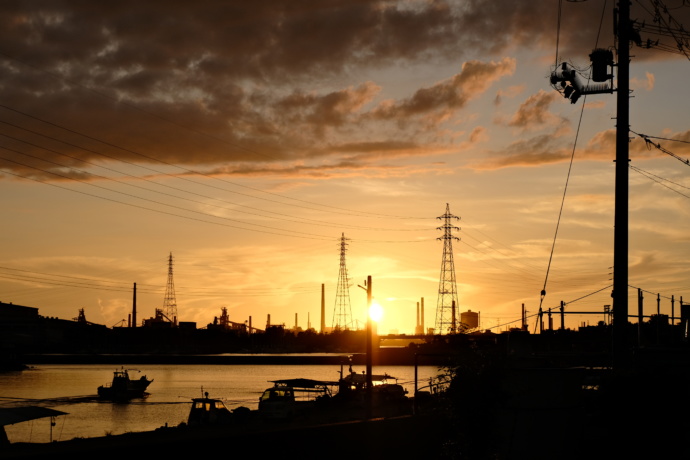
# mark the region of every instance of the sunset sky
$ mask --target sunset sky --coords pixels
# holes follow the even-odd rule
[[[325,285],[326,326],[333,325],[342,234],[347,238],[346,262],[353,319],[363,325],[367,293],[359,287],[370,274],[374,297],[384,310],[379,332],[414,333],[417,302],[425,298],[425,328],[434,327],[443,247],[439,219],[448,205],[460,229],[453,244],[459,310],[480,312],[481,326],[498,331],[518,325],[522,303],[530,316],[540,308],[540,291],[545,288],[544,311],[566,301],[566,311],[602,313],[567,315],[567,327],[604,320],[603,305],[611,305],[616,94],[589,95],[572,104],[550,85],[549,77],[556,64],[567,61],[587,78],[593,48],[613,48],[613,1],[368,1],[364,0],[232,1],[115,1],[6,1],[0,9],[0,207],[3,217],[0,245],[0,301],[39,308],[40,315],[71,319],[83,308],[89,322],[120,326],[132,310],[132,284],[137,283],[138,320],[151,317],[163,304],[168,274],[168,255],[173,254],[178,319],[204,327],[226,307],[232,321],[264,327],[269,314],[273,324],[320,328],[321,284]],[[669,35],[652,32],[690,24],[690,7],[681,0],[667,0],[656,21],[653,1],[632,1],[632,17],[642,24],[641,39],[657,46],[631,48],[630,312],[637,312],[637,289],[644,291],[646,313],[656,313],[658,293],[662,312],[670,315],[672,295],[678,316],[681,297],[690,302],[690,165],[690,92],[687,87],[690,59]],[[652,135],[661,148],[648,147],[639,134]]]

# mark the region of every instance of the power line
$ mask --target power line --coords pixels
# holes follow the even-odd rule
[[[632,130],[629,131],[635,134],[644,140],[649,150],[652,146],[653,147],[668,155],[673,157],[685,164],[685,165],[690,166],[690,160],[684,159],[680,157],[672,152],[662,147],[659,143],[655,143],[651,141],[652,136],[647,136],[643,134],[637,133]],[[681,142],[686,142],[684,141],[678,141]],[[672,140],[671,138],[667,140]]]
[[[235,186],[297,202],[308,204],[315,206],[319,206],[318,210],[340,214],[372,217],[376,218],[419,219],[427,219],[427,217],[411,217],[379,214],[330,206],[290,197],[221,179],[212,175],[182,167],[178,165],[166,162],[157,158],[149,156],[137,151],[120,146],[49,121],[40,118],[0,103],[0,107],[46,124],[100,143],[133,154],[150,161],[172,167],[187,173],[205,177]],[[239,192],[231,191],[234,193],[245,196],[266,201],[308,209],[314,210],[315,208],[292,203],[287,203],[257,196],[245,194]],[[201,184],[186,178],[182,178],[173,176],[183,180],[187,180],[196,184]],[[118,161],[125,161],[118,158],[109,157]]]
[[[661,181],[666,181],[671,183],[679,187],[690,189],[690,188],[682,185],[660,177],[649,172],[636,167],[632,165],[630,165],[631,170],[635,171],[653,181],[686,198],[690,198],[690,196],[683,193],[670,187]]]
[[[277,235],[313,239],[332,240],[332,237],[322,235],[310,234],[303,232],[293,232],[293,235],[272,231],[257,229],[251,229],[244,227],[216,222],[173,213],[114,199],[64,187],[53,183],[43,181],[7,171],[5,173],[18,177],[76,193],[144,210],[195,221],[244,230],[248,230]],[[204,215],[215,217],[222,219],[235,221],[236,220],[211,215],[198,211],[188,210],[176,206],[149,200],[99,186],[83,181],[25,164],[9,159],[0,157],[0,159],[7,161],[29,168],[54,175],[65,179],[72,180],[83,183],[90,186],[125,195],[130,196],[155,203]],[[276,230],[274,228],[257,224],[248,224],[260,227]],[[12,150],[5,148],[7,150]]]
[[[26,283],[51,285],[52,286],[120,292],[131,292],[131,284],[120,281],[81,277],[50,273],[0,266],[0,270],[10,273],[0,273],[0,279],[3,279]],[[243,295],[251,297],[273,295],[283,295],[287,292],[296,293],[315,293],[319,288],[286,289],[264,288],[256,289],[243,287],[235,289],[205,291],[203,288],[190,289],[183,286],[177,286],[179,291],[183,292],[185,297],[205,297],[235,294],[239,292]],[[165,288],[153,285],[137,283],[137,292],[149,294],[160,294]]]
[[[342,228],[342,227],[375,231],[421,231],[427,229],[415,228],[381,228],[358,226],[340,223],[336,224],[313,219],[299,218],[291,218],[286,214],[269,211],[264,212],[277,215],[277,217],[215,205],[208,203],[143,187],[129,182],[124,182],[108,177],[98,175],[85,171],[78,170],[70,166],[55,162],[23,152],[12,150],[17,153],[47,162],[57,166],[71,169],[98,178],[112,181],[132,187],[190,202],[246,214],[277,219],[297,223],[306,223],[315,225]],[[21,139],[0,132],[0,135],[19,142],[77,161],[129,177],[144,181],[159,186],[208,199],[227,203],[235,206],[256,209],[245,205],[235,203],[182,189],[165,184],[161,184],[145,177],[140,177],[97,164]],[[37,135],[97,154],[98,152],[88,149],[48,136],[29,130],[25,130]],[[20,129],[24,128],[0,120],[0,123],[5,123]]]
[[[277,228],[265,225],[250,223],[227,217],[215,215],[162,202],[105,187],[83,180],[61,174],[4,157],[0,157],[2,160],[68,180],[80,183],[96,188],[149,202],[158,205],[165,206],[175,209],[223,220],[235,222],[242,224],[277,231],[270,231],[243,227],[236,225],[229,225],[191,217],[131,203],[64,187],[53,183],[43,181],[8,171],[4,172],[12,175],[81,194],[145,210],[206,223],[211,223],[244,230],[249,230],[278,235],[315,239],[329,240],[333,237],[282,228]],[[34,158],[58,166],[65,167],[84,174],[109,180],[118,181],[64,165],[0,145],[1,149]],[[381,242],[395,243],[401,241],[386,240]],[[412,240],[408,242],[419,242],[422,240]]]
[[[661,51],[685,55],[689,60],[690,58],[686,50],[690,47],[690,34],[671,15],[669,10],[673,8],[666,7],[660,0],[651,0],[654,10],[653,12],[638,0],[635,2],[652,17],[652,24],[649,24],[645,21],[640,22],[636,20],[631,21],[631,33],[633,41],[637,46],[646,49],[657,49]],[[655,36],[670,37],[675,41],[675,45],[669,45],[661,42],[658,38],[653,41],[651,39],[643,40],[639,32],[645,32]],[[664,14],[668,19],[664,19]]]

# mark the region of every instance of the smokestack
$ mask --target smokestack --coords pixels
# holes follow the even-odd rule
[[[294,327],[296,331],[298,327],[298,313],[295,313],[295,325]]]
[[[132,327],[136,327],[137,322],[136,311],[136,283],[134,283],[133,286],[133,298],[132,319]]]
[[[415,335],[419,335],[423,334],[422,328],[420,322],[420,304],[418,301],[416,304],[416,318]]]
[[[271,323],[271,319],[270,314],[267,315],[267,319],[266,328],[268,329],[270,327]]]
[[[325,286],[326,285],[322,284],[321,289],[321,326],[320,331],[321,333],[325,333]]]
[[[422,321],[420,324],[422,327],[422,334],[424,334],[424,297],[422,297],[422,305],[421,303],[422,309]]]
[[[252,316],[249,316],[249,332],[251,335],[252,331]]]

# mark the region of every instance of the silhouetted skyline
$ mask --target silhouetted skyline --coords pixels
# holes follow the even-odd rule
[[[356,286],[372,275],[375,299],[385,308],[379,331],[414,333],[417,301],[426,299],[426,327],[433,327],[443,250],[437,219],[448,203],[460,229],[453,247],[458,290],[458,311],[479,311],[484,329],[520,320],[522,303],[531,316],[538,310],[572,153],[576,152],[548,276],[544,309],[557,308],[562,300],[578,311],[601,311],[611,303],[615,96],[593,95],[571,104],[550,86],[548,76],[557,63],[566,61],[586,73],[593,48],[613,48],[613,3],[563,2],[559,18],[559,2],[302,2],[297,5],[236,2],[200,2],[89,4],[42,1],[7,6],[0,17],[6,43],[0,51],[0,143],[3,233],[0,263],[0,301],[35,306],[45,315],[72,319],[83,307],[89,320],[109,327],[126,319],[132,307],[132,283],[137,283],[139,319],[152,317],[164,302],[169,253],[174,256],[177,319],[205,324],[227,307],[231,320],[293,325],[319,322],[322,283],[329,326],[335,310],[341,234],[348,238],[347,267],[351,278],[352,317],[363,324],[366,296]],[[688,167],[677,158],[690,157],[685,80],[689,59],[660,46],[633,46],[631,67],[630,298],[634,306],[638,287],[651,296],[661,294],[661,312],[670,315],[671,296],[689,299],[686,233]],[[653,24],[653,9],[640,2],[632,5],[632,18]],[[681,24],[690,25],[689,8],[681,7],[669,13]],[[567,327],[596,323],[591,316],[571,316]],[[646,144],[639,134],[653,136],[662,149]]]

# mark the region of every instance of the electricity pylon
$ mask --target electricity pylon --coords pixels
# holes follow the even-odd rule
[[[435,327],[436,331],[440,334],[457,332],[455,307],[457,309],[457,291],[452,244],[452,240],[460,240],[451,233],[455,230],[459,232],[460,228],[452,225],[452,219],[460,220],[460,218],[451,214],[447,203],[445,214],[436,218],[443,221],[443,225],[436,229],[444,231],[443,236],[436,239],[443,241],[443,254],[439,284],[437,305]]]
[[[343,233],[340,240],[340,264],[336,295],[335,305],[332,330],[342,330],[349,329],[352,322],[352,318],[351,305],[349,293],[350,280],[347,273],[345,253],[346,253],[348,240]]]
[[[164,300],[163,311],[168,320],[173,323],[177,323],[177,309],[174,285],[173,276],[173,257],[171,252],[168,261],[168,278]]]

